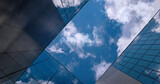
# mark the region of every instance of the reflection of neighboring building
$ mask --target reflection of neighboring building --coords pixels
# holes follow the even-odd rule
[[[96,84],[143,84],[160,84],[160,11],[158,11],[158,12],[148,23],[144,28],[138,35],[125,50],[120,56],[113,64],[103,75],[97,82]]]
[[[73,17],[85,4],[88,0],[83,0],[79,3],[71,2],[70,1],[70,0],[37,0],[1,0],[0,3],[0,83],[3,84],[11,84],[16,82],[17,80],[17,83],[33,83],[33,84],[45,82],[50,84],[53,82],[58,83],[62,83],[62,81],[71,80],[73,80],[68,82],[70,83],[74,82],[81,83],[79,80],[68,71],[58,62],[45,51],[44,50],[48,45],[59,33],[64,27]],[[54,3],[55,1],[60,3]],[[62,76],[63,73],[63,78]]]

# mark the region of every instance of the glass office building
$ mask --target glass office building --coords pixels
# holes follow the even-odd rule
[[[159,10],[156,14],[148,23],[143,29],[130,44],[119,57],[112,65],[103,75],[97,82],[97,84],[160,84],[160,12]]]
[[[45,51],[44,50],[48,45],[59,33],[64,27],[73,17],[85,4],[88,0],[83,0],[79,3],[75,3],[75,1],[67,0],[0,0],[0,83],[3,84],[21,83],[23,82],[28,83],[26,82],[40,83],[43,81],[49,81],[45,83],[52,84],[50,83],[54,82],[54,84],[63,82],[70,79],[70,83],[74,82],[81,83],[74,75],[67,70],[57,61]],[[48,73],[46,73],[46,70],[48,70]]]
[[[69,71],[60,63],[52,56],[46,51],[43,51],[41,54],[30,66],[16,82],[16,84],[82,84],[82,82],[77,78]]]

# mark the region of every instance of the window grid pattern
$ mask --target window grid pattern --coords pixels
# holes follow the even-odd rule
[[[116,68],[121,71],[125,73],[144,84],[160,84],[160,32],[154,31],[156,27],[156,29],[160,28],[158,20],[160,21],[160,12],[158,11],[157,13],[149,22],[139,34],[132,42],[127,48],[120,56],[113,65]]]
[[[78,12],[87,2],[88,1],[90,0],[81,0],[81,3],[78,5],[75,4],[75,2],[77,1],[73,0],[72,1],[68,0],[62,0],[56,1],[58,0],[53,0],[54,4],[56,4],[58,2],[62,3],[61,4],[60,8],[59,5],[57,8],[63,20],[66,24],[71,20],[74,15],[76,15],[77,12],[78,14]],[[74,4],[76,5],[74,7],[73,4]]]
[[[43,51],[41,54],[32,64],[23,74],[16,82],[16,84],[28,83],[35,84],[76,84],[74,83],[78,84],[82,84],[82,82],[78,79],[69,71],[52,56],[46,51]]]
[[[54,0],[40,0],[42,1],[36,0],[32,0],[12,1],[8,0],[2,1],[4,0],[0,1],[1,6],[0,7],[0,12],[3,12],[0,16],[4,16],[5,14],[5,18],[0,20],[0,24],[3,26],[0,29],[0,43],[1,41],[0,48],[0,83],[5,84],[13,84],[22,74],[33,62],[49,44],[58,34],[64,27],[67,24],[63,20],[68,17],[72,18],[73,15],[69,13],[71,13],[75,12],[76,14],[79,10],[81,6],[76,6],[76,8],[72,7],[67,7],[65,8],[67,12],[63,12],[63,14],[68,14],[72,15],[72,16],[66,15],[68,16],[62,19],[62,13],[60,16],[60,10],[64,10],[64,8],[60,8],[56,8],[52,1]],[[72,12],[68,9],[72,9],[72,8],[76,10],[71,10],[74,12]],[[80,4],[81,5],[85,4],[85,2]],[[63,2],[68,0],[61,0]]]

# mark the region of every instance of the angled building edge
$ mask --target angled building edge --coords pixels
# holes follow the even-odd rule
[[[142,84],[140,83],[147,84],[160,84],[160,68],[159,70],[160,64],[160,12],[158,9],[158,11],[142,30],[129,45],[121,54],[117,59],[110,67],[99,79],[96,83],[97,84]]]
[[[78,12],[87,2],[89,0],[84,0],[83,3],[76,7],[69,7],[63,8],[63,6],[61,6],[62,8],[58,7],[60,6],[55,6],[53,2],[55,0],[1,0],[0,3],[0,83],[3,84],[11,84],[16,82],[19,78],[26,70],[38,57],[45,49],[49,44],[59,33],[64,27]],[[62,1],[60,5],[63,5]]]

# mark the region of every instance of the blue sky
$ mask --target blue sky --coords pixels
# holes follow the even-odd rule
[[[127,46],[138,33],[150,19],[154,14],[157,10],[156,5],[158,0],[89,0],[88,2],[82,9],[67,25],[61,32],[52,42],[47,48],[46,50],[48,51],[59,61],[77,77],[84,83],[87,84],[94,84],[97,79],[101,76],[114,61],[118,56]],[[79,4],[81,0],[76,0]],[[75,6],[77,5],[73,5],[71,6]]]

